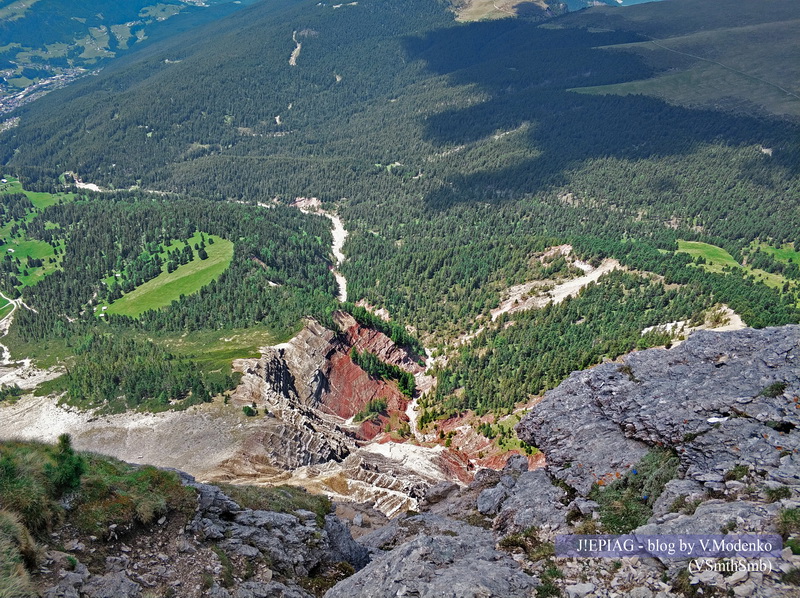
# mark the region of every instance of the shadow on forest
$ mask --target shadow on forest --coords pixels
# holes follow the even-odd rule
[[[612,157],[632,160],[692,153],[701,143],[722,142],[730,145],[763,144],[770,147],[791,145],[798,127],[777,120],[676,106],[648,96],[585,95],[568,89],[645,79],[656,75],[656,71],[634,53],[604,50],[598,47],[645,40],[633,31],[594,31],[576,28],[540,28],[537,23],[508,19],[475,23],[434,31],[424,36],[405,39],[405,48],[409,58],[424,61],[431,72],[448,76],[452,85],[475,85],[490,98],[466,108],[447,110],[429,118],[424,124],[426,138],[437,145],[448,146],[473,143],[501,131],[510,131],[528,122],[523,144],[541,153],[514,165],[450,178],[451,185],[427,196],[427,204],[442,209],[457,202],[485,201],[492,192],[499,198],[539,191],[566,182],[566,172],[593,158]],[[784,152],[783,166],[796,173],[799,169],[790,152]],[[497,155],[497,163],[503,163],[503,155]]]

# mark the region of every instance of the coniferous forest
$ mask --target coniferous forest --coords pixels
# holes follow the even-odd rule
[[[29,191],[52,193],[64,190],[71,172],[108,190],[34,209],[25,195],[4,195],[0,209],[2,230],[50,245],[52,270],[30,285],[20,265],[8,258],[0,273],[2,290],[37,310],[18,310],[11,333],[21,346],[62,338],[79,364],[71,373],[69,392],[88,401],[119,401],[113,392],[86,397],[86,381],[97,374],[85,352],[106,350],[107,334],[148,335],[263,326],[285,337],[308,315],[328,324],[336,299],[329,220],[289,206],[296,198],[315,197],[341,217],[349,233],[344,248],[348,298],[388,310],[391,325],[352,305],[345,306],[360,322],[376,326],[423,358],[423,345],[452,354],[426,404],[425,421],[465,409],[499,412],[557,385],[571,372],[629,351],[670,341],[661,334],[641,335],[645,327],[681,320],[700,322],[712,308],[724,303],[754,327],[800,322],[800,103],[754,104],[746,88],[725,90],[725,100],[620,92],[625,86],[693,68],[704,51],[724,61],[714,37],[757,24],[764,30],[793,14],[790,0],[768,0],[769,9],[723,0],[595,9],[559,16],[457,24],[446,2],[429,0],[365,1],[335,9],[324,2],[277,0],[243,8],[224,20],[128,54],[98,73],[19,109],[19,123],[0,134],[0,164]],[[506,315],[486,326],[508,287],[531,281],[563,281],[580,274],[568,260],[540,260],[548,248],[570,243],[575,257],[594,266],[613,258],[623,267],[558,305]],[[134,317],[101,309],[164,275],[201,267],[212,237],[234,245],[230,264],[207,285]],[[185,397],[205,397],[219,386],[149,341],[133,340],[119,351],[141,352],[145,363],[161,360],[172,373],[144,366],[131,378],[162,379],[173,391],[149,382],[130,386],[127,407]],[[766,33],[752,40],[754,73],[768,68],[768,51],[790,51],[793,40]],[[686,53],[655,50],[647,44],[704,31],[704,45]],[[731,260],[722,266],[680,249],[688,241],[723,249]],[[470,343],[448,350],[447,341],[483,327]]]

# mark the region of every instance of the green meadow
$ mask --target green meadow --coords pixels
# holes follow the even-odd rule
[[[233,257],[234,246],[232,242],[210,234],[208,238],[213,239],[214,243],[206,246],[208,258],[201,261],[197,256],[192,262],[180,266],[172,273],[166,272],[166,266],[160,275],[146,282],[108,306],[105,311],[101,305],[97,310],[97,314],[108,313],[136,317],[148,310],[165,307],[182,296],[194,293],[220,276],[228,267]],[[169,248],[176,248],[172,244]]]
[[[707,262],[699,266],[710,272],[722,272],[725,267],[729,267],[741,269],[754,276],[756,280],[768,286],[778,289],[782,288],[787,281],[786,277],[739,264],[727,250],[717,246],[700,242],[678,240],[678,252],[686,253],[693,257],[703,257]],[[785,255],[790,255],[784,250],[780,250],[763,245],[761,250],[783,251]],[[789,249],[790,253],[796,253]]]
[[[6,242],[0,245],[0,255],[9,254],[20,260],[20,269],[23,273],[17,278],[20,282],[19,287],[31,286],[35,284],[45,276],[55,271],[59,266],[62,253],[56,255],[54,248],[49,244],[43,241],[30,238],[23,232],[12,235],[12,228],[17,224],[31,221],[38,217],[44,209],[59,202],[72,201],[76,195],[69,193],[52,193],[25,191],[17,178],[5,176],[7,182],[0,184],[0,195],[15,193],[24,193],[34,206],[34,210],[29,211],[24,218],[9,222],[0,228],[0,239]],[[35,259],[41,259],[44,263],[42,267],[26,268],[25,263],[28,257]],[[63,243],[58,248],[63,251]]]

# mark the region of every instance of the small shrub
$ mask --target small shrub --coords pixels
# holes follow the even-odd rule
[[[221,575],[222,575],[221,584],[224,587],[228,588],[232,587],[234,583],[233,566],[232,561],[225,551],[216,545],[212,547],[213,552],[219,557],[222,568]]]
[[[737,528],[737,524],[735,520],[731,519],[719,529],[722,534],[727,534],[736,530]]]
[[[663,490],[665,484],[676,477],[680,461],[674,452],[663,449],[653,449],[642,458],[637,466],[619,479],[604,487],[595,486],[589,496],[600,504],[600,520],[606,530],[612,533],[626,533],[646,523],[652,513],[652,506]]]
[[[773,503],[783,499],[787,499],[791,497],[792,493],[790,488],[786,486],[781,486],[774,488],[767,488],[765,493],[767,497],[768,502]]]
[[[592,535],[600,533],[600,529],[598,523],[593,519],[587,519],[578,524],[575,529],[575,534],[582,535]]]
[[[724,478],[726,481],[741,480],[747,476],[749,472],[749,466],[742,464],[738,464],[724,474]]]
[[[630,365],[626,364],[619,366],[618,371],[623,374],[627,376],[629,380],[638,383],[639,381],[635,376],[633,371]]]
[[[258,413],[257,409],[255,409],[250,406],[243,406],[242,409],[243,412],[246,416],[251,417],[256,416]]]
[[[701,583],[692,585],[690,582],[691,576],[687,569],[682,569],[674,579],[672,585],[672,590],[676,595],[683,596],[687,598],[699,598],[708,595],[704,593],[707,589],[705,585]]]
[[[780,381],[769,385],[761,391],[760,395],[770,398],[775,398],[783,394],[787,387],[787,382]]]
[[[61,434],[58,438],[54,465],[47,463],[44,470],[53,487],[53,493],[55,497],[61,496],[64,492],[78,487],[81,476],[86,472],[86,463],[84,458],[73,451],[70,434]]]
[[[298,579],[300,585],[315,596],[323,596],[326,592],[340,581],[354,574],[356,570],[348,563],[343,561],[331,565],[309,577]]]
[[[553,564],[547,567],[541,576],[541,585],[537,587],[537,598],[542,598],[557,597],[562,595],[561,591],[555,583],[555,579],[563,578],[563,573]]]
[[[800,568],[795,567],[782,574],[781,578],[781,582],[787,584],[798,586],[800,586]]]
[[[674,500],[670,507],[670,512],[677,513],[683,513],[689,515],[693,515],[699,505],[703,502],[700,498],[693,501],[688,501],[688,496],[682,495]]]
[[[472,512],[467,515],[463,520],[470,525],[476,527],[480,527],[484,529],[492,529],[493,525],[493,520],[483,515],[478,512]]]
[[[538,529],[532,526],[523,532],[509,535],[501,539],[499,543],[500,547],[508,550],[521,549],[531,561],[538,561],[555,555],[554,545],[549,542],[542,542],[538,537]]]
[[[779,512],[777,524],[778,533],[785,539],[791,535],[800,532],[800,509],[793,508],[791,509],[783,509]]]

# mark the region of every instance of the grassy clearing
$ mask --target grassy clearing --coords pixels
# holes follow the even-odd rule
[[[786,263],[795,263],[800,264],[800,251],[797,251],[792,243],[785,244],[779,248],[774,247],[764,243],[760,243],[758,246],[762,252],[769,254],[776,260]]]
[[[724,249],[707,243],[678,240],[679,252],[686,253],[693,257],[703,257],[707,262],[699,266],[710,272],[722,272],[725,267],[738,268],[754,276],[756,280],[772,288],[781,289],[787,281],[784,276],[741,265]]]
[[[7,183],[0,184],[0,194],[21,193],[26,195],[38,210],[42,210],[47,207],[60,202],[73,200],[75,197],[75,193],[60,193],[54,194],[42,192],[25,191],[18,179],[10,176],[3,176],[7,181]]]
[[[32,286],[44,277],[58,269],[61,263],[62,253],[56,255],[55,250],[52,246],[45,242],[20,236],[19,240],[13,241],[0,246],[0,255],[10,254],[19,259],[22,273],[17,277],[20,282],[20,287]],[[43,266],[29,268],[24,265],[29,257],[33,259],[43,259]],[[63,243],[58,243],[59,250],[63,250]]]
[[[44,209],[60,202],[71,201],[75,198],[75,194],[69,193],[60,193],[56,194],[26,191],[16,178],[8,176],[5,183],[0,184],[0,195],[15,193],[24,193],[34,206],[34,210],[28,211],[24,218],[8,222],[0,228],[0,237],[7,242],[0,246],[0,256],[11,255],[15,258],[20,260],[19,270],[23,273],[17,277],[20,282],[18,288],[34,285],[45,276],[59,269],[64,247],[62,242],[58,246],[61,253],[56,255],[54,247],[42,241],[30,238],[24,233],[12,235],[12,229],[15,225],[25,222],[30,222],[39,216]],[[26,268],[26,262],[28,258],[44,260],[43,267]]]
[[[706,263],[703,268],[712,272],[722,272],[724,267],[728,267],[741,268],[740,264],[724,249],[713,245],[700,242],[684,241],[678,240],[678,251],[688,254],[694,258],[701,257],[705,259]]]
[[[191,358],[204,373],[218,372],[229,375],[232,371],[232,363],[234,359],[260,357],[260,347],[274,345],[288,340],[298,331],[282,336],[276,335],[265,326],[255,326],[247,329],[207,330],[184,333],[145,334],[132,331],[116,331],[115,334],[122,334],[149,340],[161,346],[178,357]],[[10,349],[13,358],[30,357],[37,367],[45,369],[61,364],[68,365],[74,361],[74,346],[81,343],[83,339],[75,338],[70,341],[63,339],[51,339],[35,343],[30,343],[20,340],[13,326],[2,342]],[[44,383],[37,390],[37,396],[63,392],[62,384],[57,380]]]
[[[2,339],[2,343],[8,347],[13,359],[30,358],[39,368],[46,369],[65,362],[69,358],[74,355],[74,350],[67,340],[59,338],[32,343],[21,340],[17,334],[16,327],[12,325],[7,335]]]
[[[179,356],[192,357],[204,371],[219,371],[229,374],[232,360],[239,358],[252,358],[260,356],[259,348],[287,341],[292,335],[280,338],[264,326],[255,326],[247,329],[192,331],[181,335],[151,335],[151,340],[163,345],[171,352]]]
[[[8,315],[13,311],[13,306],[6,300],[0,297],[0,320],[4,319]]]
[[[106,313],[136,317],[148,310],[162,308],[184,295],[191,295],[220,276],[229,265],[233,257],[234,244],[219,237],[209,236],[214,239],[214,244],[207,246],[208,257],[205,261],[197,258],[191,262],[180,266],[172,273],[164,272],[155,278],[146,282],[107,307]],[[101,305],[96,312],[100,314],[104,312]]]

